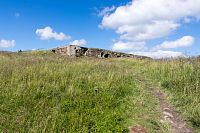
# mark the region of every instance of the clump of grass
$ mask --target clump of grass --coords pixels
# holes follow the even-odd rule
[[[149,90],[143,87],[137,82],[134,69],[130,69],[136,61],[113,59],[104,60],[79,58],[80,59],[73,59],[62,57],[46,52],[29,52],[25,53],[17,53],[2,55],[0,57],[0,132],[67,132],[71,133],[78,132],[128,132],[128,127],[134,124],[137,125],[137,124],[141,125],[151,132],[155,132],[161,130],[162,127],[159,124],[159,113],[156,99],[150,94]]]

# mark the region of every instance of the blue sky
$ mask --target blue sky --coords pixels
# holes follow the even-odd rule
[[[137,54],[141,54],[149,56],[170,55],[176,56],[183,55],[196,55],[200,54],[200,21],[199,23],[200,4],[198,0],[187,0],[188,4],[182,0],[169,0],[168,2],[181,5],[179,9],[162,0],[83,0],[0,0],[0,50],[9,50],[16,51],[22,49],[22,50],[41,49],[47,49],[66,44],[77,44],[84,45],[88,47],[94,47],[126,52]],[[169,12],[170,10],[176,13],[173,14]],[[183,6],[189,5],[188,9]],[[157,12],[153,9],[157,7]],[[162,11],[163,7],[167,10]]]

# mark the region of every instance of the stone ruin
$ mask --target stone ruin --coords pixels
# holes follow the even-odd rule
[[[150,59],[150,57],[134,55],[132,54],[128,54],[120,52],[116,52],[108,50],[101,49],[95,48],[88,48],[75,45],[67,45],[69,46],[60,47],[52,49],[50,50],[54,53],[69,57],[88,57],[105,58],[121,58],[119,57],[128,58],[133,58],[146,59]]]

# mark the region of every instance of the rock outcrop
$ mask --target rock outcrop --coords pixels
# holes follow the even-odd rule
[[[64,56],[73,57],[80,57],[84,56],[88,57],[105,58],[121,58],[119,57],[128,58],[132,58],[147,59],[151,59],[150,57],[134,55],[132,54],[128,54],[120,52],[116,52],[108,50],[101,49],[95,48],[88,48],[75,45],[67,45],[69,46],[60,47],[52,49],[51,51],[57,54],[59,54]]]

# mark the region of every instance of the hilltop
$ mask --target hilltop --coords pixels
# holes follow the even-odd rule
[[[1,105],[0,114],[0,131],[3,132],[98,132],[117,132],[142,131],[151,133],[156,132],[170,133],[176,131],[181,131],[186,130],[189,132],[199,132],[200,118],[200,110],[199,87],[200,63],[198,60],[191,62],[185,59],[164,61],[160,60],[152,60],[146,59],[142,60],[129,58],[109,58],[105,59],[93,58],[67,58],[53,53],[49,51],[31,51],[33,52],[12,53],[4,52],[0,54],[0,101]]]

